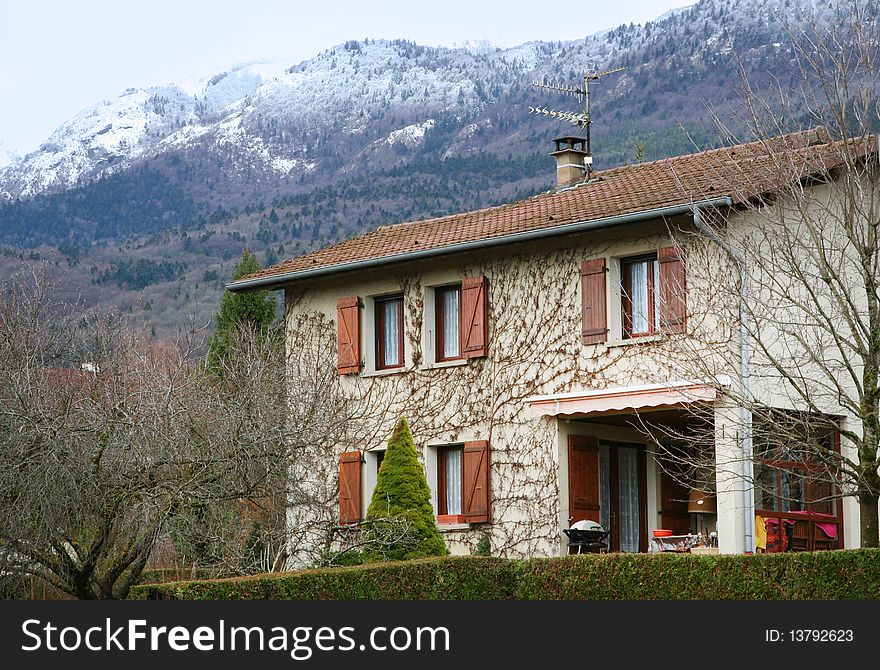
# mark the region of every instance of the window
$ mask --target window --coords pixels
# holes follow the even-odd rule
[[[375,299],[376,369],[389,369],[403,367],[404,361],[403,328],[403,296],[398,296]]]
[[[461,359],[461,332],[460,323],[461,285],[456,286],[435,288],[435,319],[436,341],[436,359],[438,362]]]
[[[755,459],[754,472],[756,506],[758,510],[781,512],[803,511],[836,516],[833,476],[823,466],[800,462],[778,462],[760,459]]]
[[[757,540],[758,551],[772,552],[832,549],[843,546],[842,508],[837,501],[838,496],[834,466],[839,447],[836,434],[822,435],[818,439],[797,434],[778,426],[763,427],[759,422],[756,428],[754,475]]]
[[[621,293],[623,336],[628,339],[657,333],[660,321],[660,308],[659,291],[660,283],[657,256],[653,255],[621,260]]]
[[[463,278],[460,283],[427,287],[425,293],[425,313],[423,337],[424,349],[428,354],[426,358],[427,367],[437,364],[455,362],[462,363],[469,359],[487,356],[488,338],[488,283],[485,276]]]
[[[491,452],[488,440],[475,440],[456,444],[429,447],[431,454],[428,459],[427,476],[436,500],[437,521],[439,525],[486,523],[491,522],[491,495],[490,491],[491,477]]]
[[[463,453],[463,448],[461,445],[437,448],[437,471],[438,489],[437,505],[439,521],[447,523],[459,523],[464,522],[462,507]]]

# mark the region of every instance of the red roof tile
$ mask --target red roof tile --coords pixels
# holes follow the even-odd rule
[[[345,270],[347,265],[361,261],[393,262],[402,254],[430,250],[440,253],[464,243],[497,239],[501,244],[506,236],[529,231],[551,230],[571,224],[598,220],[725,197],[736,205],[842,163],[846,152],[852,153],[853,143],[830,142],[823,130],[811,130],[745,144],[596,172],[589,182],[561,191],[541,194],[526,200],[454,215],[381,227],[343,242],[287,260],[229,284],[229,288],[245,288],[257,279],[262,287],[296,280],[298,275],[321,269],[328,272]],[[866,139],[858,142],[858,147],[875,147]]]

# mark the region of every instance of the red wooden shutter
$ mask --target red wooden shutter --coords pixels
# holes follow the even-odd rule
[[[463,479],[462,483],[463,503],[462,509],[467,523],[489,522],[490,518],[489,510],[490,478],[490,454],[488,440],[465,442],[463,453]]]
[[[344,452],[340,455],[339,484],[340,512],[340,524],[346,524],[358,523],[362,520],[361,507],[361,465],[362,457],[360,451]]]
[[[592,436],[570,435],[568,439],[569,514],[570,518],[569,525],[581,520],[591,520],[600,523],[599,470],[599,458],[598,439]]]
[[[487,355],[487,278],[482,277],[466,278],[462,281],[460,320],[461,318],[462,353],[463,357],[469,358],[483,357]]]
[[[337,299],[338,355],[338,375],[356,373],[360,372],[360,356],[359,313],[360,299],[356,296]]]
[[[661,332],[674,333],[684,332],[686,320],[686,278],[684,258],[684,250],[677,246],[661,247],[658,252],[659,271],[660,325]]]
[[[606,263],[604,258],[583,261],[581,271],[582,305],[582,340],[585,345],[605,342],[607,338],[606,289]]]

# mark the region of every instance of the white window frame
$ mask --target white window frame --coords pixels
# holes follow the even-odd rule
[[[651,245],[652,246],[634,248],[623,254],[615,256],[609,259],[606,287],[606,303],[608,307],[606,314],[608,333],[608,346],[621,346],[655,341],[663,337],[660,331],[647,335],[642,335],[635,337],[625,337],[623,326],[623,301],[622,297],[623,287],[623,265],[627,260],[658,253],[659,246]],[[655,297],[656,304],[659,305],[659,282],[655,288],[658,293]],[[657,261],[657,273],[659,273],[659,261]]]
[[[437,290],[455,286],[461,286],[462,282],[458,279],[451,281],[435,284],[425,287],[424,298],[423,302],[424,306],[423,321],[424,325],[422,343],[425,354],[423,368],[438,368],[465,365],[469,362],[460,350],[460,358],[443,361],[439,361],[436,349],[437,338],[436,333],[436,318]],[[459,313],[463,305],[459,302]]]
[[[364,360],[364,369],[361,376],[366,377],[401,373],[409,368],[408,349],[406,345],[406,297],[403,292],[399,291],[388,291],[366,296],[364,302],[364,332],[362,340],[362,348]],[[403,331],[403,365],[399,367],[378,369],[377,365],[376,346],[376,302],[388,298],[403,295],[404,304],[403,313],[403,320],[401,324]]]
[[[377,482],[378,469],[377,466],[379,453],[384,454],[388,447],[383,447],[379,448],[375,448],[364,452],[364,458],[362,476],[362,486],[363,496],[362,505],[363,515],[365,516],[373,496]]]
[[[431,493],[431,500],[435,518],[439,516],[439,478],[438,463],[440,450],[454,448],[458,448],[462,449],[462,459],[463,457],[464,441],[455,441],[447,443],[427,445],[425,455],[425,467],[426,477]],[[462,528],[466,528],[471,525],[466,522],[462,522],[458,524],[449,524],[441,525],[441,529]],[[461,493],[462,497],[461,503],[462,507],[461,515],[464,515],[464,492],[462,487]],[[461,484],[463,488],[464,483],[462,478]]]

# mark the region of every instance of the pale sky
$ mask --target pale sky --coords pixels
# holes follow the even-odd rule
[[[403,38],[427,45],[451,44],[486,39],[500,46],[511,46],[533,40],[570,40],[625,23],[641,23],[696,0],[621,0],[617,2],[586,1],[563,3],[541,0],[466,0],[359,2],[348,0],[281,1],[277,0],[214,0],[210,2],[155,0],[140,2],[89,0],[7,0],[0,11],[0,149],[22,153],[35,149],[55,128],[87,106],[118,94],[127,88],[166,84],[194,74],[213,74],[237,63],[265,60],[289,60],[292,65],[349,39]]]

